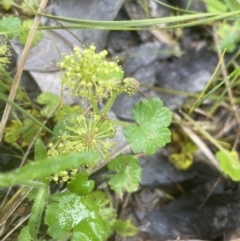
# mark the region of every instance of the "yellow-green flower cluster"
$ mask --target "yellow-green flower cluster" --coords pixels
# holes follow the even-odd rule
[[[75,175],[78,173],[78,169],[73,169],[69,171],[62,171],[56,174],[52,175],[49,179],[50,180],[52,180],[56,182],[67,182],[73,179],[74,179]]]
[[[112,141],[108,139],[112,138],[115,134],[115,128],[108,119],[102,116],[96,116],[90,113],[88,117],[81,115],[76,115],[66,118],[63,124],[62,129],[59,135],[57,144],[49,143],[48,156],[55,156],[64,155],[68,154],[72,152],[93,152],[100,153],[103,159],[107,159],[111,153],[112,149],[116,144]],[[73,179],[78,170],[74,169],[68,171],[64,170],[51,176],[49,179],[57,182],[61,181],[65,182]],[[86,167],[90,169],[94,167],[99,163],[88,163]]]
[[[120,81],[123,77],[123,72],[122,68],[118,65],[117,61],[106,61],[105,59],[108,53],[105,49],[99,53],[95,53],[96,46],[92,45],[88,48],[82,50],[76,47],[73,49],[73,53],[65,56],[59,63],[59,67],[64,70],[63,73],[62,80],[63,84],[67,86],[71,91],[73,95],[81,97],[92,98],[97,98],[97,101],[100,102],[104,99],[108,99],[114,91],[120,87]]]
[[[0,67],[4,68],[9,63],[9,59],[8,56],[10,55],[9,48],[8,49],[7,44],[3,39],[3,43],[0,39],[1,43],[0,44]]]
[[[59,139],[59,143],[56,147],[52,144],[49,145],[49,149],[48,154],[52,156],[61,155],[65,155],[71,152],[93,152],[100,153],[103,158],[107,158],[110,154],[111,150],[115,144],[113,141],[109,141],[109,138],[112,138],[115,134],[115,129],[111,122],[105,118],[102,118],[93,114],[89,114],[91,115],[87,117],[83,115],[76,115],[69,117],[64,121],[63,130],[60,131]]]

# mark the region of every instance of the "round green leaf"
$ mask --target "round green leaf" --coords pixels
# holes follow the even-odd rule
[[[220,167],[223,172],[228,175],[231,179],[235,181],[239,181],[240,179],[240,163],[239,158],[237,152],[231,152],[225,149],[222,150],[217,152],[216,155],[217,158],[220,162]]]
[[[140,167],[138,159],[135,158],[131,156],[126,156],[122,154],[120,154],[114,159],[109,162],[108,166],[109,170],[111,170],[115,172],[117,172],[117,174],[111,177],[108,183],[109,183],[110,187],[117,192],[117,193],[122,194],[124,190],[125,190],[131,193],[132,192],[136,191],[138,188],[141,177],[141,167]]]
[[[105,241],[108,236],[108,232],[106,232],[106,229],[105,224],[102,220],[100,216],[97,218],[87,218],[82,221],[77,225],[75,226],[71,240],[72,241],[77,241],[81,240],[88,241]]]
[[[88,173],[84,172],[85,173],[80,173],[75,176],[74,180],[72,180],[69,184],[68,182],[67,188],[71,191],[80,195],[84,195],[88,194],[94,189],[95,185],[95,184],[93,180],[87,180],[89,175]]]
[[[47,206],[46,210],[45,223],[49,226],[48,233],[51,236],[56,239],[63,239],[64,237],[68,237],[73,228],[86,218],[99,218],[99,210],[97,206],[90,198],[86,197],[79,196],[73,193],[68,193],[59,197],[57,201],[52,203]]]
[[[150,155],[156,152],[157,148],[161,147],[170,142],[171,140],[171,133],[167,127],[171,124],[172,114],[168,108],[163,107],[162,102],[157,98],[153,98],[149,100],[143,100],[138,104],[134,106],[133,111],[133,116],[137,124],[135,125],[130,125],[125,128],[124,134],[128,142],[130,143],[131,147],[135,153],[143,152],[146,154]]]

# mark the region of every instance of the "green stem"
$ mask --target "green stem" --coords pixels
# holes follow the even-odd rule
[[[117,120],[112,120],[111,118],[111,123],[115,125],[120,126],[126,127],[131,125],[135,125],[135,123],[127,122],[125,122]]]
[[[94,96],[95,95],[91,95],[91,97],[89,99],[92,106],[95,114],[99,114],[99,110],[97,104],[97,102]]]
[[[101,113],[104,115],[106,115],[109,111],[113,105],[117,96],[124,92],[122,89],[121,90],[117,90],[117,91],[112,93],[112,94],[108,100],[104,108]]]

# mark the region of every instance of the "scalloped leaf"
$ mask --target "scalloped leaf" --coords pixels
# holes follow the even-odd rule
[[[126,156],[122,154],[120,154],[114,159],[109,162],[108,166],[109,170],[113,171],[118,173],[116,175],[112,176],[108,182],[111,188],[121,195],[122,195],[123,191],[125,190],[130,193],[136,191],[138,188],[141,177],[141,173],[142,173],[139,163],[138,159],[135,158],[131,156]]]
[[[39,127],[38,123],[37,123],[32,120],[28,118],[24,118],[22,122],[18,120],[12,120],[10,125],[4,129],[5,133],[5,134],[4,138],[6,142],[11,143],[16,143],[20,145],[22,147],[29,146],[40,127]],[[39,114],[34,111],[30,112],[30,114],[31,114],[37,118],[38,118],[38,120],[42,122],[43,119],[37,115]],[[41,136],[45,135],[45,131],[42,131],[40,135]]]
[[[59,104],[61,100],[60,99],[58,96],[49,92],[45,92],[43,93],[42,93],[38,96],[37,101],[40,105],[41,104],[46,106],[41,110],[41,113],[45,116],[49,116],[53,109],[57,109],[56,108]]]
[[[116,221],[113,226],[113,230],[116,231],[117,234],[123,237],[134,237],[138,232],[139,231],[137,227],[135,226],[134,225],[131,221],[132,220],[121,221],[123,220],[116,220]]]
[[[14,36],[18,36],[20,33],[20,29],[21,21],[20,19],[16,17],[10,16],[6,17],[4,15],[0,21],[0,34],[3,35],[7,35],[9,39],[12,39]]]
[[[55,109],[54,115],[57,117],[57,122],[59,119],[59,117],[63,118],[64,116],[79,113],[83,113],[83,110],[79,105],[71,106],[64,104],[60,103],[62,102],[60,97],[52,93],[48,92],[43,92],[45,93],[42,93],[38,96],[37,101],[39,104],[44,105],[43,109],[41,110],[41,114],[45,116],[49,116],[53,109],[54,110]]]
[[[73,231],[73,234],[71,238],[71,241],[80,241],[78,240],[85,241],[105,241],[108,236],[106,232],[105,222],[104,222],[99,218],[86,218],[77,225],[75,227]]]
[[[99,213],[102,218],[105,222],[108,222],[110,226],[112,226],[116,220],[117,216],[116,210],[113,208],[110,202],[109,197],[105,194],[107,193],[98,190],[89,194],[88,197],[90,197],[95,203],[99,208]],[[110,235],[110,228],[109,230],[105,230],[105,232],[109,232]]]
[[[239,43],[240,39],[239,33],[240,21],[238,21],[240,20],[236,21],[232,24],[230,24],[226,22],[220,23],[222,24],[218,27],[217,32],[218,35],[220,40],[219,43],[222,50],[226,49],[226,52],[232,53],[236,48],[237,47],[237,43]]]
[[[94,189],[95,185],[94,181],[92,180],[88,180],[88,178],[89,174],[85,172],[81,173],[78,173],[70,183],[68,183],[67,187],[70,191],[78,194],[79,195],[84,195],[88,194]]]
[[[4,137],[4,140],[9,143],[16,143],[18,139],[21,135],[22,131],[22,126],[23,124],[18,120],[12,120],[11,123],[11,125],[5,128],[5,133],[6,133]]]
[[[130,143],[131,147],[135,153],[143,152],[148,155],[155,153],[157,149],[165,145],[171,141],[171,134],[169,129],[167,128],[170,124],[172,119],[172,115],[171,111],[167,108],[163,106],[161,100],[158,98],[153,98],[148,100],[143,100],[138,104],[134,106],[133,111],[133,116],[137,124],[130,125],[125,128],[124,134],[128,142]]]
[[[240,181],[240,163],[238,155],[238,153],[234,151],[231,152],[225,149],[224,149],[222,150],[221,150],[216,153],[216,157],[220,162],[220,167],[223,172],[229,176],[232,180],[236,181]]]
[[[105,234],[106,225],[99,214],[99,208],[92,199],[86,196],[79,196],[73,193],[66,193],[58,197],[58,199],[54,202],[48,205],[46,210],[45,223],[49,226],[48,230],[48,234],[54,238],[59,240],[65,239],[68,237],[72,236],[71,240],[83,240],[104,241],[107,237]]]
[[[21,44],[25,45],[29,35],[29,32],[33,24],[33,20],[32,19],[28,19],[23,21],[20,27],[21,29],[21,33],[19,37],[19,40]],[[40,41],[42,39],[42,35],[41,31],[37,30],[34,36],[32,43],[32,47],[37,45]]]

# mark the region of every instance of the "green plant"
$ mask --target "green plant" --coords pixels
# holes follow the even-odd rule
[[[108,113],[118,95],[125,93],[132,95],[137,92],[139,85],[137,81],[131,78],[123,79],[123,72],[117,61],[109,62],[105,60],[107,54],[106,50],[96,55],[94,46],[81,50],[76,47],[71,55],[65,55],[58,65],[62,70],[62,83],[69,88],[72,94],[82,99],[85,104],[89,104],[91,108],[63,106],[60,98],[49,93],[44,93],[38,97],[38,103],[44,106],[40,109],[28,104],[25,111],[16,104],[9,101],[11,105],[21,111],[23,117],[13,120],[5,130],[5,140],[10,143],[15,142],[19,149],[28,146],[35,135],[40,125],[43,129],[40,138],[47,139],[50,132],[53,136],[47,146],[40,140],[35,141],[34,162],[28,162],[24,167],[11,172],[0,175],[0,186],[5,187],[15,185],[23,185],[23,190],[32,189],[28,197],[33,199],[32,213],[27,225],[23,228],[19,236],[19,240],[50,240],[49,235],[55,240],[104,240],[114,231],[124,237],[136,235],[137,229],[129,220],[125,221],[118,220],[116,211],[105,193],[95,189],[95,184],[91,177],[92,172],[106,163],[111,172],[108,183],[110,188],[120,195],[126,192],[133,192],[137,190],[141,172],[137,158],[120,154],[116,158],[110,159],[113,152],[115,131],[118,126],[124,126],[124,135],[135,153],[153,154],[157,149],[170,141],[170,133],[168,129],[171,119],[171,114],[168,109],[164,108],[160,100],[156,98],[142,101],[133,108],[133,116],[136,122],[123,122],[110,119]],[[124,21],[99,21],[77,20],[47,15],[51,18],[74,24],[65,26],[69,29],[95,28],[114,29],[128,29],[132,30],[158,28],[171,28],[191,26],[215,21],[221,19],[226,19],[217,26],[218,34],[222,39],[221,48],[230,52],[235,48],[239,38],[235,31],[230,38],[226,38],[233,26],[237,32],[239,25],[237,21],[233,24],[227,18],[236,19],[240,12],[238,7],[232,8],[223,4],[220,8],[221,12],[208,9],[208,13],[189,13],[179,16],[155,19]],[[202,135],[209,139],[220,151],[215,156],[220,161],[215,166],[235,180],[239,180],[239,160],[233,153],[221,147],[215,139],[203,130]],[[184,140],[178,153],[172,154],[172,160],[177,167],[182,169],[187,168],[191,164],[195,146],[188,140]],[[0,32],[10,38],[14,35],[27,39],[28,27],[24,29],[20,27],[20,18],[4,18],[0,24]],[[52,180],[56,182],[67,182],[67,187],[64,193],[50,194],[49,187]],[[42,122],[52,114],[51,122],[58,121],[52,133]],[[225,82],[224,80],[201,98],[194,107],[198,106]],[[0,99],[7,101],[2,93],[9,90],[10,84],[1,82],[0,89]],[[22,106],[24,94],[20,88],[16,99]],[[41,234],[41,225],[43,221],[48,227],[48,235]],[[38,1],[24,1],[31,12],[35,11],[33,4]],[[46,26],[41,29],[62,28],[62,26]],[[159,27],[161,23],[168,23],[168,27]],[[218,1],[226,4],[234,1]],[[1,53],[7,53],[5,46]],[[1,63],[6,64],[6,56]],[[1,209],[0,214],[4,213],[5,209]],[[0,1],[3,4],[9,1]]]
[[[221,50],[227,49],[226,50],[226,51],[232,53],[236,48],[240,40],[239,33],[240,21],[236,18],[234,22],[225,20],[222,21],[217,23],[217,34],[219,37],[219,43]],[[205,2],[207,7],[207,11],[210,13],[220,13],[235,11],[240,9],[240,3],[234,0],[224,0],[220,1],[210,0],[205,0],[204,2]]]
[[[20,18],[11,16],[3,16],[1,20],[0,21],[0,34],[6,36],[7,39],[12,39],[14,36],[19,38],[20,43],[25,44],[27,40],[29,33],[33,23],[33,20],[29,19],[23,20],[22,22]],[[35,35],[32,44],[32,46],[34,46],[42,39],[42,35],[41,31],[38,30]],[[3,43],[0,47],[0,51],[1,55],[7,54],[7,50],[2,50],[3,47],[1,47],[2,45],[6,47],[6,43]],[[3,60],[1,62],[2,56],[0,60],[0,65]],[[1,3],[4,4],[6,3]]]
[[[6,10],[9,10],[14,2],[14,0],[2,0],[0,4],[1,4],[2,8]]]
[[[229,151],[225,149],[222,149],[216,153],[216,157],[219,161],[220,163],[220,167],[223,173],[227,174],[232,180],[236,181],[240,181],[240,162],[238,154],[236,151]]]
[[[30,15],[30,16],[35,14],[33,13],[36,12],[38,7],[40,3],[40,0],[23,0],[21,4],[22,9],[24,13]]]
[[[173,132],[172,135],[172,140],[171,145],[177,150],[174,150],[173,154],[170,155],[170,158],[169,158],[172,163],[177,169],[184,170],[188,169],[193,163],[194,161],[194,154],[197,150],[197,147],[185,133],[180,131],[179,133],[177,132]]]
[[[42,216],[44,215],[44,223],[48,225],[48,234],[55,240],[101,240],[105,240],[115,231],[124,237],[131,236],[137,234],[137,229],[129,220],[123,221],[117,219],[117,214],[110,201],[103,191],[95,190],[95,183],[89,177],[95,168],[107,163],[111,172],[108,183],[111,189],[122,196],[125,191],[130,193],[137,190],[141,176],[141,170],[138,159],[134,156],[121,154],[111,160],[111,156],[115,145],[114,140],[116,129],[120,126],[124,126],[124,135],[135,153],[144,153],[148,155],[155,153],[157,149],[169,142],[171,133],[168,128],[171,122],[172,114],[167,108],[163,107],[162,102],[157,98],[142,101],[134,106],[133,111],[134,122],[123,122],[109,118],[108,114],[115,100],[120,94],[125,93],[131,96],[138,92],[139,84],[134,78],[123,78],[123,71],[118,64],[118,60],[110,61],[105,60],[107,54],[105,50],[99,53],[95,53],[95,48],[93,44],[88,48],[81,49],[74,48],[72,54],[63,56],[58,66],[62,69],[62,82],[70,91],[74,95],[80,98],[85,104],[89,104],[91,108],[68,108],[60,103],[58,98],[49,93],[43,93],[37,101],[45,106],[36,117],[47,116],[51,113],[51,110],[55,108],[54,116],[58,116],[56,125],[53,130],[54,134],[46,149],[43,142],[39,140],[35,143],[35,160],[16,170],[0,175],[0,186],[5,187],[17,184],[21,184],[39,189],[38,193],[34,198],[31,217],[27,225],[22,229],[18,240],[41,240],[38,235],[41,225]],[[67,191],[50,195],[49,187],[52,180],[56,182],[67,182]],[[18,136],[17,130],[29,127],[25,121],[18,127],[14,124],[7,129],[6,140],[10,135],[13,139]]]
[[[9,62],[8,58],[10,53],[7,44],[7,39],[11,39],[15,36],[18,36],[19,34],[19,30],[21,22],[19,18],[13,17],[12,16],[8,17],[3,16],[1,20],[0,21],[0,31],[1,35],[0,40],[0,68],[2,68],[3,69]]]
[[[33,20],[29,19],[23,21],[20,27],[21,31],[21,33],[19,37],[19,40],[21,44],[25,45],[29,34],[29,31],[33,23]],[[37,45],[38,42],[42,39],[42,35],[40,31],[36,31],[36,35],[35,33],[34,38],[32,43],[32,47],[36,45]]]
[[[10,16],[6,17],[4,15],[0,21],[0,31],[1,35],[3,35],[7,36],[8,39],[12,39],[14,36],[18,36],[20,33],[20,27],[21,21],[20,19],[16,17]]]

